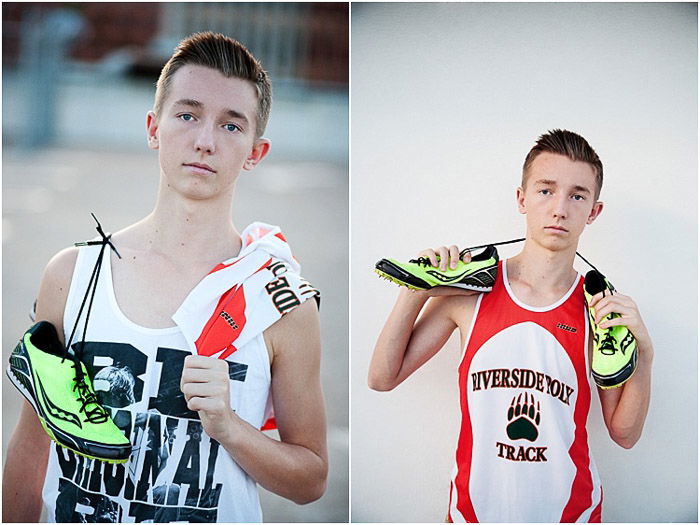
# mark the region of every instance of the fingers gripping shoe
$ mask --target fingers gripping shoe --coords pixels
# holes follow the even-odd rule
[[[483,252],[473,257],[469,263],[464,263],[461,259],[454,269],[448,268],[444,271],[432,266],[429,259],[425,257],[411,260],[406,264],[393,259],[381,259],[375,266],[375,272],[381,276],[403,286],[416,290],[427,290],[439,286],[448,286],[483,292],[490,292],[496,279],[499,257],[495,247],[489,244]]]
[[[591,368],[593,377],[597,385],[604,389],[619,387],[632,376],[636,368],[637,360],[637,346],[636,339],[626,326],[614,326],[607,329],[602,329],[596,324],[594,308],[588,307],[588,314],[593,332],[594,344]],[[586,275],[584,282],[584,292],[586,303],[590,305],[591,297],[600,292],[613,294],[615,290],[611,283],[599,272],[591,269]],[[620,317],[618,313],[610,313],[604,320]]]
[[[85,457],[115,463],[127,462],[131,452],[131,444],[111,419],[107,411],[98,403],[85,367],[71,352],[66,350],[58,338],[55,327],[50,322],[42,321],[32,326],[24,335],[12,353],[7,371],[9,378],[34,408],[44,429],[55,442]]]

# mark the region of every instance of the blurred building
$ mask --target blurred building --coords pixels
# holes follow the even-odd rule
[[[3,3],[3,66],[17,67],[22,47],[23,21],[46,19],[51,12],[61,10],[73,12],[85,22],[69,50],[69,59],[89,63],[94,63],[119,57],[130,74],[156,77],[165,61],[182,38],[196,31],[209,30],[224,33],[241,41],[259,58],[273,77],[315,83],[344,85],[348,83],[348,3],[114,3]],[[48,28],[47,38],[55,37]]]
[[[3,104],[7,117],[2,124],[6,143],[34,147],[53,144],[62,131],[55,124],[61,117],[58,91],[67,84],[82,86],[102,84],[113,89],[125,81],[151,89],[162,67],[179,41],[193,32],[208,30],[224,33],[244,43],[269,72],[277,95],[286,91],[348,92],[348,3],[71,3],[65,2],[47,3],[15,2],[3,4],[3,83],[8,87],[3,94]],[[23,128],[25,122],[37,122],[39,118],[43,124],[40,130]],[[84,90],[77,98],[84,101],[92,97]]]

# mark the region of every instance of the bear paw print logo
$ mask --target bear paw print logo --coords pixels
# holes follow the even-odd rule
[[[528,393],[522,394],[514,397],[508,410],[508,417],[509,423],[506,429],[508,437],[512,440],[525,439],[534,442],[538,436],[538,426],[540,422],[540,405],[538,400],[536,407],[534,397],[531,393],[528,399]]]

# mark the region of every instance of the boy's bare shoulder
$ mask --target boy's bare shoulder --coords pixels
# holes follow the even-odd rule
[[[319,311],[315,301],[310,299],[305,301],[299,306],[293,309],[284,315],[269,327],[266,332],[271,337],[280,341],[285,341],[296,336],[303,335],[307,335],[310,326],[318,325],[319,321]]]
[[[462,290],[456,291],[454,288],[450,290],[445,287],[445,294],[437,295],[431,298],[432,301],[439,302],[444,305],[444,308],[450,309],[455,308],[460,309],[466,307],[472,307],[475,305],[478,298],[481,294],[478,292]]]
[[[74,246],[70,246],[58,252],[50,259],[45,268],[42,280],[50,279],[56,282],[65,281],[69,284],[74,270],[79,250],[79,248]]]
[[[75,245],[62,250],[53,256],[45,267],[42,277],[37,298],[36,313],[36,320],[46,320],[52,323],[58,328],[62,327],[63,315],[79,250]]]
[[[315,343],[320,342],[320,319],[318,307],[314,300],[308,299],[300,305],[287,313],[265,330],[264,335],[268,350],[272,352],[271,359],[282,350],[288,353],[294,352],[304,354],[313,353],[316,347]]]
[[[481,294],[477,292],[470,294],[444,295],[431,299],[442,303],[442,307],[448,316],[459,326],[465,323],[468,325],[471,321],[475,308],[478,299]]]

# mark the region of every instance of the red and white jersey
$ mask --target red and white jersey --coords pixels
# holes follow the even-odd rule
[[[455,522],[578,522],[601,521],[602,488],[596,467],[589,450],[586,423],[590,407],[592,386],[588,360],[588,325],[583,292],[583,277],[579,275],[572,286],[560,300],[547,307],[531,307],[519,301],[509,286],[505,261],[499,262],[499,276],[491,292],[479,296],[464,352],[459,367],[460,402],[462,419],[451,486],[449,518]]]

